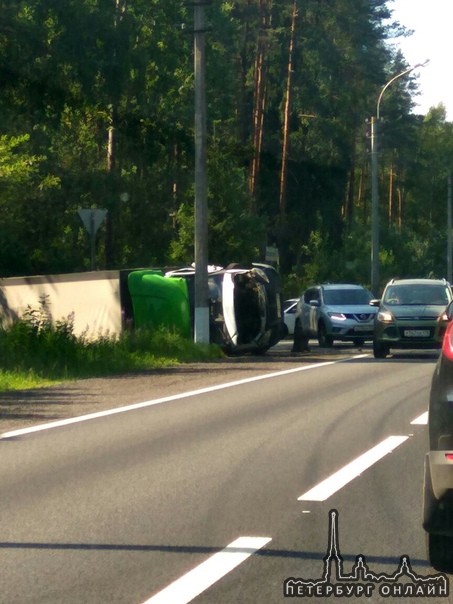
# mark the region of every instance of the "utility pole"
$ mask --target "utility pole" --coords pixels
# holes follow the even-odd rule
[[[293,0],[292,19],[291,24],[289,49],[288,58],[288,67],[286,87],[286,94],[284,111],[283,126],[282,164],[280,179],[280,190],[279,199],[280,219],[283,224],[286,220],[286,203],[287,175],[290,128],[289,125],[291,109],[292,95],[292,82],[294,67],[293,63],[295,31],[296,29],[296,21],[298,13],[297,8],[297,0]]]
[[[194,300],[195,304],[194,327],[194,342],[199,343],[209,343],[209,306],[208,273],[207,269],[208,258],[207,195],[206,158],[206,133],[205,54],[205,7],[211,0],[194,0],[194,72],[195,94],[195,234],[195,285]]]

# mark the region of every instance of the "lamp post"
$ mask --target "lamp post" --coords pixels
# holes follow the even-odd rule
[[[396,80],[406,75],[417,68],[425,66],[429,61],[425,61],[424,63],[418,64],[399,73],[389,80],[383,87],[377,99],[376,111],[376,115],[371,117],[371,203],[372,207],[371,212],[371,289],[374,295],[379,296],[379,205],[378,182],[378,128],[380,117],[380,104],[384,93],[391,84]]]
[[[450,170],[447,179],[447,279],[450,284],[452,281],[452,249],[453,245],[452,234],[452,175]]]

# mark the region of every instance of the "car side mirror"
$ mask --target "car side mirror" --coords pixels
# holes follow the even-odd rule
[[[309,305],[313,307],[319,307],[320,305],[320,304],[319,300],[310,300]]]
[[[369,301],[369,305],[376,307],[378,307],[380,304],[381,300],[379,299],[373,299]]]
[[[453,318],[453,302],[450,302],[447,307],[445,312],[449,321],[451,321]]]

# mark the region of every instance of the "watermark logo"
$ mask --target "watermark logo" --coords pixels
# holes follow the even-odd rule
[[[408,555],[400,556],[400,563],[393,574],[377,574],[371,571],[364,555],[358,555],[349,574],[345,572],[339,546],[339,538],[338,525],[339,515],[337,510],[330,510],[329,517],[328,546],[321,578],[315,580],[290,577],[283,582],[283,593],[285,597],[306,597],[310,598],[345,597],[367,598],[371,597],[376,589],[382,597],[411,597],[446,598],[449,594],[449,582],[447,576],[443,574],[437,574],[429,576],[421,576],[414,572]]]

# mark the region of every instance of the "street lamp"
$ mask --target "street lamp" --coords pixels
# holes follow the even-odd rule
[[[452,281],[452,250],[453,246],[452,231],[452,175],[450,170],[447,179],[447,280],[450,284]]]
[[[396,80],[406,75],[417,68],[425,66],[429,61],[426,61],[406,69],[389,80],[383,87],[377,99],[376,111],[376,115],[371,117],[371,203],[372,207],[371,216],[371,289],[375,296],[379,296],[379,207],[378,184],[378,125],[380,118],[380,104],[384,93],[389,86]]]

